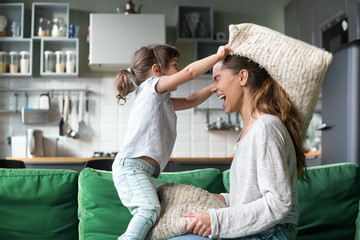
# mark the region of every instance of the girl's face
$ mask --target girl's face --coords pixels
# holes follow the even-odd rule
[[[169,63],[165,69],[163,69],[163,75],[171,75],[176,73],[179,72],[178,65],[178,59],[179,58],[175,57],[171,59]]]
[[[240,110],[244,93],[244,92],[240,83],[240,75],[234,75],[231,70],[223,68],[222,62],[218,62],[213,68],[213,80],[214,84],[211,90],[214,94],[216,94],[219,99],[224,101],[222,106],[227,114],[238,111]]]

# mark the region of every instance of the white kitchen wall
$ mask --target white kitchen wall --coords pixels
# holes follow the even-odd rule
[[[22,124],[20,113],[0,113],[0,158],[11,157],[11,149],[7,141],[8,136],[24,136],[29,128],[42,130],[45,137],[58,137],[58,156],[69,157],[91,157],[94,151],[109,152],[118,152],[121,146],[128,116],[134,97],[133,93],[126,104],[121,106],[116,101],[113,85],[113,78],[56,78],[52,79],[38,78],[15,78],[0,80],[0,88],[21,89],[86,89],[91,90],[89,106],[89,112],[85,114],[85,128],[79,140],[59,135],[59,127],[60,115],[57,94],[51,97],[51,115],[47,124]],[[178,120],[178,135],[172,157],[226,157],[233,154],[235,142],[240,132],[222,130],[210,131],[205,131],[206,111],[192,109],[177,112]],[[206,76],[205,79],[197,79],[180,87],[172,96],[176,97],[184,96],[211,83],[210,76]],[[198,107],[205,108],[218,108],[210,111],[210,122],[216,121],[219,116],[226,120],[227,116],[221,108],[221,102],[213,95],[208,101]],[[15,109],[15,98],[12,93],[0,93],[1,109]],[[29,93],[29,107],[37,107],[40,93]],[[20,94],[18,111],[25,106],[25,96]],[[235,114],[230,120],[235,123]],[[76,98],[78,94],[72,94],[71,98]]]

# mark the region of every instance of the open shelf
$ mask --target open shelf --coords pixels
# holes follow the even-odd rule
[[[32,4],[32,16],[31,37],[34,39],[49,38],[64,39],[68,38],[69,18],[69,3],[42,3],[36,2]],[[55,18],[62,19],[64,24],[64,32],[62,36],[52,36],[52,32],[51,25],[53,24],[47,24],[48,21],[52,22]],[[44,21],[47,27],[42,26],[39,32],[40,25],[39,20],[42,19],[44,24]]]
[[[61,39],[63,40],[46,38],[41,40],[41,49],[40,54],[41,58],[40,69],[40,75],[45,76],[78,76],[79,57],[79,42],[77,38],[67,39]],[[44,67],[45,69],[45,62],[44,55],[45,51],[51,51],[55,53],[57,51],[61,51],[65,52],[67,51],[71,51],[75,52],[75,71],[72,73],[66,73],[66,69],[65,68],[65,72],[61,73],[51,72],[45,72]]]
[[[10,53],[11,51],[15,51],[20,53],[21,51],[25,51],[29,52],[29,57],[30,55],[29,61],[28,72],[26,73],[21,73],[20,70],[20,64],[19,64],[17,73],[10,73],[9,68],[9,60],[7,59],[6,67],[7,69],[5,73],[0,73],[0,76],[31,76],[32,74],[32,54],[33,44],[32,39],[18,39],[2,38],[4,39],[0,39],[0,51]]]
[[[0,39],[7,39],[9,38],[14,39],[23,38],[24,15],[24,3],[0,3],[0,15],[4,16],[6,18],[7,24],[5,30],[6,36],[0,36]]]

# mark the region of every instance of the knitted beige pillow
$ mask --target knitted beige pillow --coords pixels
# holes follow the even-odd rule
[[[164,183],[158,187],[158,195],[160,200],[161,206],[160,218],[155,225],[149,232],[147,239],[158,240],[163,240],[182,235],[187,233],[186,227],[192,220],[192,218],[188,218],[182,217],[182,214],[193,212],[200,212],[207,211],[210,209],[216,209],[226,207],[226,205],[219,199],[212,194],[205,190],[189,185],[174,183]]]
[[[306,131],[315,109],[320,89],[327,69],[332,60],[332,54],[324,50],[299,40],[297,40],[268,28],[254,24],[244,23],[245,24],[229,25],[229,41],[228,45],[233,49],[233,54],[246,57],[257,63],[266,69],[273,79],[277,81],[286,92],[299,112],[303,120],[302,131],[302,137],[306,137]]]

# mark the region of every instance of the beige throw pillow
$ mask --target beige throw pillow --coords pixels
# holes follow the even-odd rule
[[[160,218],[155,225],[150,231],[148,235],[148,239],[157,240],[163,240],[182,235],[187,233],[186,227],[192,220],[192,218],[188,218],[182,217],[182,214],[193,212],[201,212],[208,211],[208,209],[216,209],[226,207],[226,205],[219,199],[212,194],[205,190],[189,185],[174,183],[164,183],[158,187],[158,195],[160,200],[161,206]]]
[[[299,40],[292,38],[281,33],[265,27],[249,23],[234,25],[229,25],[229,41],[228,45],[233,49],[233,54],[246,57],[257,63],[261,66],[266,69],[273,79],[277,81],[286,92],[299,112],[303,120],[302,131],[302,137],[305,137],[307,128],[314,112],[322,83],[328,67],[332,60],[332,54],[322,49]]]

